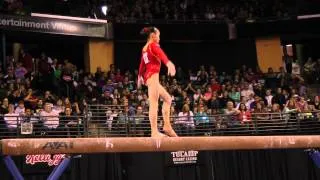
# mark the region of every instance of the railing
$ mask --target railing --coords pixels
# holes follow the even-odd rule
[[[108,106],[109,110],[105,111],[105,108],[101,106],[99,110],[85,112],[85,115],[73,116],[41,116],[37,115],[27,116],[12,116],[4,115],[0,116],[0,138],[30,138],[53,137],[137,137],[150,136],[150,125],[148,117],[144,115],[136,115],[132,116],[128,115],[118,108]],[[237,116],[233,116],[221,114],[207,116],[171,117],[171,122],[173,127],[179,136],[217,136],[240,135],[259,135],[308,134],[316,134],[320,133],[320,125],[319,112],[314,112],[310,113],[267,113],[251,114],[251,118],[246,121],[240,121]],[[158,125],[160,131],[163,124],[162,117],[159,117]],[[118,109],[116,113],[110,114],[110,111]]]

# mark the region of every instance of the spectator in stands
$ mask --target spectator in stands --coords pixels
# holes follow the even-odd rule
[[[199,111],[195,113],[194,121],[195,121],[196,128],[198,133],[203,134],[207,131],[210,131],[209,123],[210,125],[209,117],[205,111],[205,107],[203,105],[199,107]]]
[[[109,132],[113,129],[112,128],[114,122],[115,116],[114,118],[113,113],[111,109],[112,108],[108,108],[106,112],[106,121],[107,129]]]
[[[293,98],[291,98],[291,100],[290,98],[284,108],[284,112],[287,113],[292,113],[301,112],[299,107],[296,103],[295,99]]]
[[[58,128],[59,124],[59,112],[52,109],[52,106],[54,106],[50,103],[45,103],[44,106],[44,110],[40,112],[41,120],[42,121],[45,128],[46,128],[45,130],[53,131]],[[68,108],[70,108],[69,106]]]
[[[14,90],[12,94],[11,92],[8,97],[10,103],[17,105],[20,100],[23,100],[23,94],[18,90]]]
[[[315,107],[315,109],[320,110],[320,101],[319,96],[314,96],[314,102],[313,103]]]
[[[21,115],[21,116],[24,115],[25,111],[25,108],[24,101],[20,101],[19,100],[18,105],[15,110],[15,113]]]
[[[34,109],[36,106],[38,99],[34,94],[32,89],[30,88],[29,87],[27,94],[24,99],[25,103],[26,103],[26,107]]]
[[[209,82],[208,81],[209,76],[205,69],[204,65],[203,65],[199,67],[201,68],[200,69],[197,74],[197,82],[201,85],[203,85]]]
[[[271,89],[275,89],[276,88],[278,83],[277,82],[277,75],[271,67],[267,69],[269,70],[268,71],[265,78],[266,80],[266,87]]]
[[[60,126],[64,126],[66,130],[68,136],[75,137],[73,136],[79,135],[79,132],[81,132],[80,123],[79,125],[80,120],[77,116],[77,114],[72,113],[72,109],[68,107],[65,110],[65,112],[60,114],[59,121]]]
[[[51,93],[50,91],[45,91],[43,99],[43,101],[48,102],[54,104],[56,102],[55,98]]]
[[[171,121],[172,123],[175,118],[176,116],[177,118],[178,114],[176,110],[175,106],[171,106],[170,111],[170,117],[174,117]]]
[[[227,102],[227,104],[226,109],[224,109],[224,113],[226,116],[226,120],[225,120],[226,122],[225,123],[229,126],[233,126],[231,125],[237,124],[237,116],[239,115],[240,111],[238,109],[234,108],[234,103],[231,101]]]
[[[304,97],[298,97],[296,103],[296,105],[298,108],[299,109],[302,111],[306,109],[308,109],[308,103],[305,99]]]
[[[67,107],[70,108],[72,107],[72,105],[70,100],[67,96],[64,100],[64,107],[67,108]]]
[[[111,105],[113,101],[113,98],[110,96],[112,95],[110,91],[107,90],[105,91],[104,92],[100,98],[99,101],[100,104],[109,105]]]
[[[187,86],[187,87],[183,90],[187,92],[187,94],[192,94],[196,93],[196,91],[192,85],[192,84],[190,81]]]
[[[194,102],[198,102],[199,100],[203,98],[203,96],[200,88],[198,88],[196,92],[195,92],[193,96],[193,100]]]
[[[175,121],[174,123],[176,126],[179,134],[182,134],[182,132],[187,132],[187,133],[191,132],[194,128],[195,127],[194,120],[194,115],[192,111],[190,111],[190,109],[189,105],[185,104],[183,107],[181,112],[179,112],[178,117]]]
[[[269,114],[267,110],[264,106],[263,103],[259,102],[260,103],[257,103],[252,113],[252,119],[259,120],[257,121],[261,120],[265,120],[269,118],[269,117],[268,113]]]
[[[291,75],[285,72],[285,69],[282,67],[280,67],[276,77],[277,79],[277,86],[280,87],[288,86],[289,84],[287,83],[289,83],[288,79]]]
[[[72,112],[76,115],[81,115],[82,112],[78,103],[79,102],[74,102],[72,105]]]
[[[62,113],[66,112],[65,111],[65,106],[64,108],[63,103],[61,99],[58,99],[56,103],[53,107],[53,110],[57,111],[59,114]]]
[[[271,123],[275,123],[273,124],[278,125],[278,123],[283,123],[283,119],[282,114],[283,116],[281,109],[280,110],[280,105],[275,103],[276,104],[273,104],[271,111],[270,117]]]
[[[141,106],[137,106],[137,111],[134,118],[133,119],[133,130],[135,135],[142,136],[144,135],[144,130],[148,128],[149,126],[148,120],[144,113],[143,114],[143,110]]]
[[[24,79],[26,74],[28,73],[27,69],[24,67],[23,67],[21,62],[19,62],[18,61],[17,66],[15,69],[15,77],[18,79]]]
[[[246,123],[251,121],[251,114],[249,110],[247,110],[247,108],[245,104],[244,103],[240,103],[239,110],[238,108],[239,112],[238,119],[241,123],[242,124]]]
[[[28,72],[29,73],[33,72],[33,60],[32,56],[23,49],[21,49],[20,52],[20,58],[19,58],[21,61],[23,65],[23,67],[25,67]]]
[[[271,90],[272,89],[267,89],[266,92],[266,94],[264,98],[265,98],[266,103],[268,107],[272,107],[272,102],[273,96]]]
[[[240,92],[238,90],[236,85],[232,86],[231,90],[228,95],[232,100],[232,101],[236,103],[236,104],[240,102]]]
[[[15,131],[15,129],[19,126],[21,122],[20,121],[21,119],[19,118],[19,114],[15,113],[14,110],[14,106],[13,104],[9,104],[8,107],[8,113],[4,115],[4,120],[9,131],[10,132]]]
[[[293,60],[292,67],[292,74],[295,75],[300,75],[301,74],[301,70],[300,66],[297,61],[296,59],[294,62]]]
[[[6,114],[10,111],[8,109],[9,105],[9,101],[8,98],[4,98],[2,101],[2,103],[0,107],[0,114]]]
[[[226,107],[227,106],[227,102],[231,101],[234,102],[233,99],[230,98],[229,95],[228,91],[224,91],[222,94],[222,97],[219,98],[219,104],[221,108]]]
[[[251,110],[255,109],[256,105],[259,103],[261,103],[259,102],[263,99],[262,98],[256,95],[255,95],[252,101],[249,100],[248,103],[250,108],[248,109]]]
[[[284,94],[286,94],[286,91],[284,90],[281,89],[283,88],[277,88],[276,94],[273,96],[272,100],[272,104],[279,104],[282,109],[286,103],[286,98]]]
[[[212,91],[214,91],[219,92],[221,89],[221,85],[217,82],[215,78],[211,79],[211,87]],[[221,80],[220,82],[222,82]]]
[[[213,93],[212,94],[212,90],[210,86],[207,86],[207,90],[204,94],[203,99],[205,102],[209,102],[212,97]]]

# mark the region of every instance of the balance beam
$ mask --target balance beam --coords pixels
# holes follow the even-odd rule
[[[245,150],[268,149],[279,149],[302,148],[320,148],[320,136],[226,136],[214,137],[177,137],[173,138],[169,137],[160,138],[142,137],[131,137],[93,138],[62,138],[28,139],[1,139],[2,155],[15,155],[38,154],[77,154],[100,153],[123,152],[156,152],[169,151],[192,150]]]

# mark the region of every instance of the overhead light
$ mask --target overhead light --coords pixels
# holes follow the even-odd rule
[[[286,47],[292,47],[292,44],[287,44]]]
[[[104,15],[106,16],[107,15],[107,11],[108,9],[107,5],[103,5],[102,7],[101,5],[101,10]]]

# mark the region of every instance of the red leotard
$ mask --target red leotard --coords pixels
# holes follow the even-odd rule
[[[160,72],[161,62],[161,61],[165,64],[167,64],[169,61],[168,57],[166,55],[158,43],[150,43],[147,48],[147,50],[142,52],[142,55],[139,70],[139,76],[141,76],[144,80],[145,84],[147,82],[148,78],[150,78],[153,74],[158,73]]]

